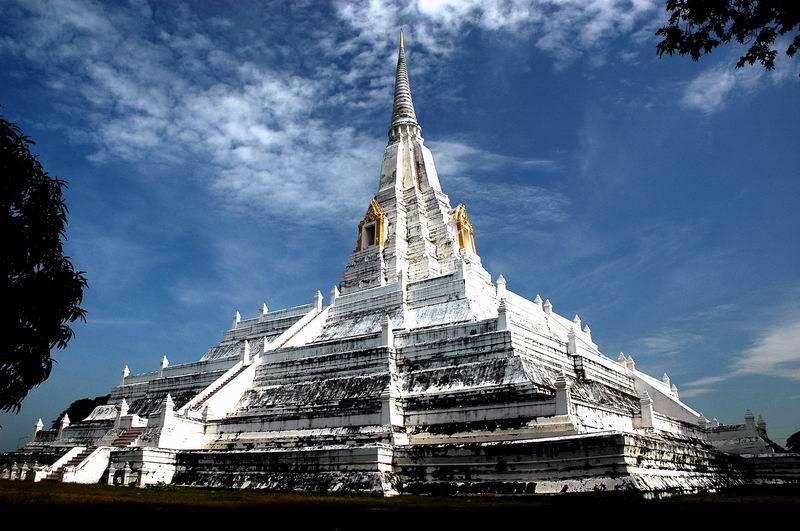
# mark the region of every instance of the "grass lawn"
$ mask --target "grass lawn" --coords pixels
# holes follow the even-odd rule
[[[482,496],[454,497],[403,496],[388,498],[361,496],[268,493],[257,491],[210,490],[172,487],[152,487],[143,489],[89,485],[0,481],[0,520],[9,523],[19,517],[23,523],[34,516],[42,516],[44,522],[68,521],[74,518],[100,517],[131,525],[160,516],[179,522],[249,525],[258,522],[268,525],[295,522],[291,527],[323,529],[404,528],[409,530],[430,528],[447,529],[454,525],[464,527],[515,526],[528,522],[526,528],[546,522],[568,525],[581,522],[611,525],[616,519],[622,527],[638,526],[680,528],[697,518],[712,527],[722,522],[743,523],[756,518],[764,525],[777,525],[784,517],[796,522],[800,512],[800,486],[754,488],[711,494],[681,495],[658,500],[645,500],[638,496],[614,494],[519,497]],[[646,523],[626,519],[646,517]]]

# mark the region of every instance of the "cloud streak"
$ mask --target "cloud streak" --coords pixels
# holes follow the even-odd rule
[[[736,378],[753,375],[768,376],[796,381],[800,381],[800,315],[794,315],[773,323],[757,336],[751,346],[736,354],[727,371],[720,374],[708,376],[689,382],[685,385],[686,391],[682,391],[682,396],[694,396],[714,390],[712,386]]]
[[[546,0],[535,2],[523,0],[513,0],[502,2],[485,2],[478,0],[414,0],[404,3],[391,2],[387,0],[373,0],[365,6],[363,2],[340,1],[336,3],[338,16],[358,32],[354,42],[384,43],[387,36],[405,24],[415,41],[434,53],[448,53],[457,48],[459,39],[465,38],[472,27],[502,33],[513,38],[532,39],[537,48],[549,54],[560,67],[583,54],[599,55],[611,41],[629,33],[650,18],[656,9],[657,2],[650,0],[610,0],[602,2],[587,2],[580,0]]]
[[[306,76],[294,68],[280,68],[221,39],[206,21],[199,21],[187,7],[180,8],[179,22],[164,23],[146,4],[135,4],[133,9],[119,10],[86,0],[73,0],[48,4],[7,4],[4,13],[14,29],[0,44],[0,51],[21,56],[39,67],[61,107],[71,119],[80,117],[87,127],[82,132],[61,124],[75,139],[95,146],[89,160],[99,165],[121,160],[139,164],[168,164],[203,180],[222,205],[256,216],[322,222],[339,213],[360,210],[376,179],[382,142],[352,127],[358,120],[342,123],[336,113],[341,107],[388,106],[391,81],[394,42],[385,36],[394,33],[404,15],[411,15],[422,53],[420,70],[429,68],[425,54],[445,53],[468,24],[495,31],[513,31],[534,23],[551,48],[572,25],[586,21],[586,46],[612,35],[631,22],[612,22],[612,14],[624,10],[629,2],[614,2],[591,11],[577,3],[548,3],[543,7],[518,3],[485,7],[478,3],[412,2],[403,7],[375,1],[366,6],[339,3],[335,12],[355,29],[355,36],[332,47],[329,35],[322,31],[319,38],[321,56],[339,55],[338,60],[314,62],[322,69]],[[479,162],[486,171],[510,166],[523,170],[552,171],[558,168],[557,161],[495,154],[458,142],[437,143],[443,174],[461,174]],[[525,189],[526,207],[552,220],[563,220],[565,199],[539,188]],[[558,17],[559,23],[543,21],[546,12]],[[497,188],[493,195],[508,194],[508,190]],[[508,199],[519,203],[521,195],[513,194]]]
[[[715,66],[708,67],[686,84],[681,100],[682,106],[687,109],[698,110],[705,114],[712,114],[726,108],[737,95],[754,93],[760,90],[767,84],[777,84],[793,77],[791,60],[783,53],[777,54],[775,70],[767,72],[759,66],[746,66],[742,68],[734,68],[735,60],[743,51],[743,47],[736,47],[729,53],[729,59]],[[786,50],[789,41],[779,40],[774,46],[779,50]]]

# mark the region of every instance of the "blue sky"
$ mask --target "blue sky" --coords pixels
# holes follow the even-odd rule
[[[253,316],[264,300],[272,309],[310,302],[317,288],[326,295],[341,273],[355,242],[357,224],[375,190],[389,122],[398,30],[404,26],[415,107],[447,194],[469,206],[478,250],[488,271],[506,276],[509,289],[532,298],[539,292],[564,316],[579,313],[603,351],[614,359],[621,350],[635,357],[638,367],[658,377],[666,370],[689,405],[725,423],[741,422],[745,407],[765,416],[770,434],[781,442],[800,427],[800,212],[798,62],[780,58],[775,71],[732,68],[741,49],[723,47],[701,60],[656,57],[654,31],[665,18],[660,3],[642,0],[512,2],[445,1],[322,3],[0,1],[0,112],[37,141],[35,149],[48,172],[69,181],[68,253],[90,281],[85,300],[88,318],[66,350],[53,353],[58,362],[49,380],[29,394],[19,415],[0,414],[0,450],[15,448],[40,416],[48,423],[74,399],[108,393],[127,363],[133,372],[154,370],[165,353],[173,363],[194,361],[229,328],[234,310]]]

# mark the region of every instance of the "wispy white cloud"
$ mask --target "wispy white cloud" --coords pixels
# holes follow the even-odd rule
[[[695,347],[703,341],[703,336],[697,333],[681,329],[670,328],[662,331],[657,334],[641,338],[636,343],[637,351],[646,356],[654,355],[669,356],[679,354],[689,348]]]
[[[76,0],[49,5],[25,3],[15,6],[16,38],[4,40],[1,45],[4,52],[23,55],[40,67],[51,85],[75,116],[86,119],[95,151],[90,159],[99,164],[119,159],[135,162],[155,161],[182,166],[206,179],[225,205],[245,208],[256,214],[310,219],[314,221],[329,215],[333,211],[357,206],[379,163],[379,141],[326,119],[324,103],[331,89],[324,78],[309,78],[230,55],[229,46],[214,41],[188,11],[182,25],[148,30],[149,11],[113,10],[104,5]]]
[[[732,376],[725,374],[727,375],[720,375],[705,377],[685,383],[686,387],[699,388],[705,388],[708,386],[714,385],[728,380]]]
[[[736,374],[759,374],[791,379],[800,381],[800,316],[795,316],[791,319],[781,321],[766,329],[756,340],[751,347],[743,351],[733,364],[732,368]]]
[[[391,81],[391,68],[376,67],[376,63],[393,63],[394,43],[388,38],[407,13],[419,20],[420,48],[441,52],[471,20],[485,28],[506,32],[542,18],[538,7],[523,5],[484,7],[478,4],[413,2],[399,8],[389,3],[338,4],[338,14],[357,29],[355,39],[331,47],[324,32],[319,36],[321,54],[351,54],[341,67],[333,60],[312,76],[274,67],[267,61],[259,62],[220,41],[184,6],[178,24],[157,26],[146,3],[125,11],[87,0],[73,0],[48,4],[11,3],[5,9],[16,30],[0,43],[3,52],[24,56],[42,71],[62,110],[87,124],[84,132],[63,126],[76,141],[90,142],[96,149],[89,159],[97,164],[120,160],[138,163],[156,162],[180,167],[207,182],[222,204],[263,216],[299,219],[312,223],[329,219],[333,213],[360,209],[376,177],[382,141],[341,122],[331,111],[339,105],[387,105]],[[549,171],[559,167],[555,160],[514,157],[492,153],[460,142],[438,143],[442,172],[458,174],[478,162],[487,170],[511,166],[527,170]],[[574,19],[597,17],[589,32],[598,40],[610,30],[608,13],[628,2],[616,2],[595,12],[573,5],[548,5],[548,9],[573,13],[561,15],[565,24]],[[509,198],[546,214],[551,219],[563,219],[564,199],[535,188]],[[447,36],[433,29],[439,26],[447,28]],[[494,195],[509,193],[509,189],[496,189]],[[363,94],[364,80],[371,88]]]
[[[644,21],[651,17],[657,6],[655,0],[611,0],[600,2],[587,2],[580,0],[546,0],[542,1],[516,0],[501,2],[485,2],[478,0],[417,0],[401,3],[384,0],[373,0],[368,3],[347,1],[338,2],[337,15],[358,31],[358,40],[376,43],[384,43],[387,36],[405,24],[416,42],[435,53],[446,53],[456,48],[460,39],[465,38],[472,27],[505,33],[513,38],[532,39],[537,48],[549,54],[561,65],[583,54],[597,57],[609,42],[630,32]]]
[[[696,109],[708,114],[718,111],[726,105],[735,91],[751,92],[755,89],[761,76],[760,72],[754,69],[740,70],[733,70],[731,65],[726,64],[707,69],[687,84],[681,101],[683,106],[687,108]]]
[[[567,220],[570,200],[560,192],[533,184],[514,182],[497,183],[480,177],[502,171],[513,171],[519,174],[533,176],[554,171],[560,166],[557,160],[543,158],[510,156],[491,152],[460,141],[448,140],[428,143],[434,152],[438,172],[443,176],[443,187],[459,194],[454,200],[466,202],[474,218],[480,221],[482,232],[498,230],[509,227],[561,223]]]
[[[736,378],[752,375],[762,375],[800,381],[800,315],[792,314],[769,325],[756,337],[751,346],[735,354],[726,372],[697,379],[686,384],[681,396],[694,396],[711,391],[714,385]]]
[[[715,391],[717,389],[710,387],[694,387],[680,390],[680,396],[682,399],[693,398],[710,393]]]
[[[683,107],[700,111],[706,114],[712,114],[725,108],[734,98],[743,94],[751,94],[760,90],[767,85],[772,85],[780,83],[793,77],[792,62],[782,51],[786,49],[788,43],[784,39],[775,44],[777,49],[781,51],[776,58],[775,70],[766,72],[760,65],[746,66],[742,68],[735,68],[734,63],[742,51],[742,47],[735,47],[729,54],[729,59],[717,65],[706,68],[685,86],[681,100]]]
[[[474,172],[476,168],[489,172],[506,167],[512,167],[524,170],[554,171],[560,167],[558,161],[551,159],[524,157],[518,157],[494,153],[463,142],[453,141],[436,141],[427,143],[436,154],[437,169],[448,175],[462,175],[470,172]]]

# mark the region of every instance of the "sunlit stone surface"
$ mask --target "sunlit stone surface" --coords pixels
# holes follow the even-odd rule
[[[6,478],[145,485],[161,481],[194,486],[399,493],[542,493],[624,489],[648,491],[690,490],[797,477],[797,456],[777,455],[763,423],[748,412],[743,425],[719,426],[683,403],[669,377],[655,378],[638,371],[631,357],[610,358],[601,352],[579,317],[563,318],[550,301],[514,293],[501,275],[494,277],[483,268],[465,206],[453,206],[442,189],[431,152],[425,145],[413,106],[404,49],[400,44],[391,127],[374,198],[365,198],[365,217],[357,228],[356,247],[328,300],[310,288],[308,304],[277,310],[264,306],[257,315],[244,318],[236,311],[231,329],[195,363],[171,366],[165,355],[157,371],[131,375],[126,367],[108,405],[98,407],[85,419],[62,420],[59,430],[45,430],[39,420],[33,441],[2,469]]]

